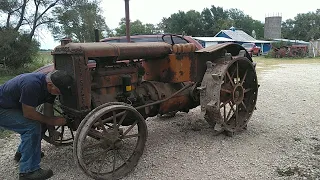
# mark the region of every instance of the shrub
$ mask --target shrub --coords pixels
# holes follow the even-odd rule
[[[13,68],[17,68],[22,67],[27,63],[31,63],[33,59],[36,55],[39,50],[39,44],[38,42],[34,40],[30,40],[28,34],[22,34],[18,32],[13,29],[7,28],[0,28],[0,63],[1,63],[6,67]]]

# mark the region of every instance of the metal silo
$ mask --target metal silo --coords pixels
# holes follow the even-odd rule
[[[271,17],[266,17],[265,19],[264,34],[264,38],[267,39],[280,39],[281,37],[281,27],[282,17],[280,16],[273,16]]]

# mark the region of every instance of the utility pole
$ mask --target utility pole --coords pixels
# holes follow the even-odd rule
[[[129,9],[129,0],[125,0],[125,9],[126,25],[126,32],[127,42],[130,42],[130,24]]]

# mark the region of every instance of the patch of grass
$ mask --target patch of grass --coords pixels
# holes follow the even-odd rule
[[[15,76],[9,76],[11,75],[7,76],[0,76],[0,85],[4,83],[10,79],[14,77]]]
[[[320,63],[320,57],[312,58],[304,58],[296,59],[298,58],[293,59],[287,58],[266,58],[262,56],[257,56],[259,57],[253,57],[253,61],[257,63],[256,66],[256,70],[259,75],[262,71],[269,70],[271,70],[280,67],[281,64],[307,64]]]
[[[301,142],[301,138],[297,137],[292,138],[295,140],[293,141],[300,142]]]
[[[9,136],[14,132],[10,131],[3,129],[0,127],[0,139],[4,139],[9,137]]]
[[[15,76],[23,73],[27,73],[32,72],[41,67],[51,63],[53,62],[52,56],[50,51],[39,51],[38,55],[35,57],[34,58],[32,63],[25,64],[23,67],[17,68],[0,68],[0,77],[1,75],[0,84],[1,84],[5,81]]]
[[[277,167],[276,172],[279,174],[277,175],[284,176],[292,176],[296,174],[300,174],[300,171],[298,167],[293,167],[281,168]]]

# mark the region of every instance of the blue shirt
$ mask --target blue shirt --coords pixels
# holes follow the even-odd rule
[[[36,107],[41,104],[46,103],[54,103],[55,96],[49,93],[47,88],[46,75],[42,73],[26,73],[17,76],[0,86],[0,108],[22,109],[22,103],[29,106]]]

